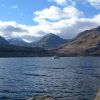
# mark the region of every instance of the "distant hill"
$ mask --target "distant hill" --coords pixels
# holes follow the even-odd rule
[[[8,41],[4,40],[6,39],[0,36],[0,45],[5,45],[9,44]]]
[[[0,57],[39,57],[46,56],[50,56],[53,54],[47,50],[45,50],[39,47],[28,47],[28,43],[27,43],[24,41],[20,39],[11,39],[7,41],[6,39],[0,36]]]
[[[69,43],[64,45],[59,48],[57,53],[60,55],[65,56],[81,55],[98,55],[99,57],[100,53],[100,27],[95,28],[90,30],[87,30],[83,32],[82,32],[78,35],[70,42]]]
[[[25,47],[10,45],[0,45],[0,57],[38,57],[47,56],[51,56],[52,54],[47,50],[41,49],[43,48],[35,47],[36,48],[30,47]]]
[[[7,40],[9,43],[9,44],[19,46],[32,47],[40,47],[46,49],[51,49],[56,48],[61,45],[70,41],[70,39],[65,39],[61,38],[58,36],[54,34],[50,33],[51,34],[48,34],[41,38],[40,40],[32,42],[33,43],[28,43],[23,40],[18,38],[14,38]]]
[[[31,43],[28,43],[23,40],[19,38],[14,38],[6,40],[10,43],[8,44],[19,46],[32,47]]]
[[[71,39],[67,40],[62,38],[54,34],[51,33],[46,35],[36,43],[35,44],[36,47],[41,47],[45,49],[51,49],[56,48],[61,45],[69,41]]]

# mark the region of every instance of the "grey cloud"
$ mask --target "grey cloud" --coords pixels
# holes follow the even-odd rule
[[[6,26],[5,26],[1,28],[0,27],[0,31],[5,32],[19,32],[17,33],[22,32],[28,32],[28,30],[22,28],[9,25],[8,25]]]
[[[99,25],[95,22],[91,21],[77,21],[75,24],[69,27],[67,27],[67,26],[62,29],[61,32],[61,33],[57,34],[64,38],[72,38],[79,34],[80,32],[93,28],[98,26]]]
[[[0,33],[1,32],[3,37],[8,38],[13,38],[15,36],[14,33],[15,31],[18,35],[19,37],[20,35],[20,33],[25,33],[23,32],[28,33],[29,33],[28,30],[23,28],[10,25],[4,25],[6,26],[2,26],[0,29]]]

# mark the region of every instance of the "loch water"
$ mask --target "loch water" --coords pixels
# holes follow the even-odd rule
[[[95,96],[97,91],[100,87],[100,57],[62,57],[59,59],[54,59],[51,57],[28,57],[26,58],[0,58],[0,100],[27,100],[29,97],[34,96],[46,95],[54,97],[57,100],[93,100],[93,99]]]

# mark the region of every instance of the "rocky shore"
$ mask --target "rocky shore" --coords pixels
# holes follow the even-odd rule
[[[32,97],[27,100],[55,100],[55,99],[49,96],[34,96],[36,97]]]
[[[100,100],[100,88],[97,93],[95,98],[93,99],[96,100]]]

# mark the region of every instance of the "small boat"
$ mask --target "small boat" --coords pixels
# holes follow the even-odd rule
[[[52,57],[55,59],[59,59],[61,57],[57,56]]]

